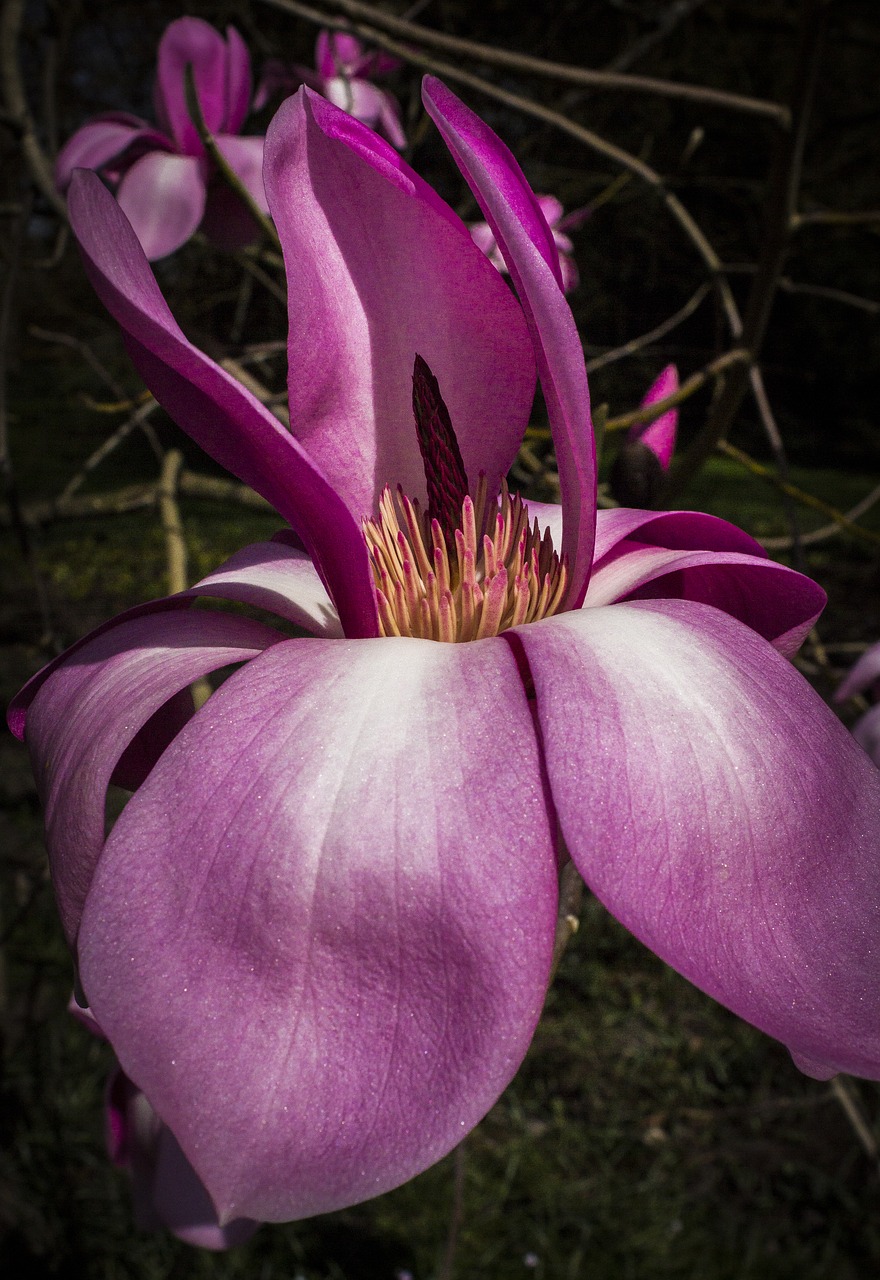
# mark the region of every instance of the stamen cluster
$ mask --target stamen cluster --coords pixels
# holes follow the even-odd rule
[[[376,585],[382,634],[463,643],[496,635],[507,629],[554,614],[563,602],[567,580],[566,565],[555,550],[548,530],[541,536],[536,519],[530,528],[527,509],[519,495],[510,493],[504,483],[497,503],[488,503],[485,477],[481,474],[475,500],[466,494],[461,506],[461,523],[449,540],[437,518],[430,517],[399,489],[395,494],[387,485],[380,498],[378,519],[365,519],[363,527]]]

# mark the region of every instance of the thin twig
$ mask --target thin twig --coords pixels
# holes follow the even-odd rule
[[[633,426],[653,422],[669,410],[676,407],[687,400],[707,383],[723,376],[728,369],[747,363],[750,357],[748,352],[741,348],[734,348],[716,359],[702,369],[689,376],[678,388],[675,392],[660,400],[627,413],[607,420],[605,424],[605,432],[625,430]]]
[[[94,470],[122,444],[138,426],[142,429],[158,460],[162,461],[163,453],[155,432],[147,420],[158,407],[157,402],[151,398],[130,415],[86,460],[80,469],[68,482],[57,499],[58,504],[64,504],[78,492]]]
[[[473,59],[486,65],[506,68],[587,88],[638,92],[685,100],[767,118],[785,127],[789,125],[789,113],[784,105],[706,87],[625,74],[609,70],[590,69],[550,61],[453,36],[395,17],[358,0],[333,0],[319,11],[293,0],[262,0],[271,6],[336,30],[352,29],[358,34],[365,34],[365,23],[372,24],[369,40],[395,54],[399,45],[389,46],[383,33],[388,32],[406,42]],[[334,8],[347,15],[349,22],[331,18],[326,8]],[[411,47],[403,56],[410,61],[420,62]]]
[[[463,1215],[465,1170],[465,1139],[457,1147],[453,1154],[453,1196],[444,1255],[437,1274],[437,1280],[451,1280],[454,1274],[455,1260]]]
[[[586,365],[588,373],[592,373],[619,360],[638,353],[648,346],[665,337],[693,314],[699,307],[712,288],[712,283],[706,280],[698,288],[684,306],[653,329],[626,343],[589,360]]]
[[[463,84],[524,114],[548,123],[639,178],[655,191],[672,218],[686,236],[713,277],[732,336],[737,341],[742,330],[742,321],[729,284],[721,273],[721,260],[697,223],[675,194],[668,189],[661,176],[642,160],[561,114],[530,99],[502,88],[456,65],[425,56],[358,22],[340,25],[350,26],[364,39],[374,42],[395,55],[445,79]],[[263,0],[316,22],[325,22],[325,15],[294,0]]]
[[[159,482],[158,497],[159,512],[166,542],[166,562],[169,594],[185,591],[188,585],[186,539],[177,499],[178,486],[184,458],[179,450],[173,449],[166,454]]]
[[[828,211],[797,212],[791,218],[790,227],[793,232],[811,226],[850,226],[873,225],[880,226],[880,211]]]
[[[880,501],[880,485],[878,485],[858,503],[842,515],[847,523],[842,523],[839,519],[818,529],[800,535],[801,542],[806,546],[822,542],[845,531]],[[790,538],[785,537],[761,538],[763,544],[768,550],[787,549],[791,546]]]
[[[563,867],[560,877],[558,914],[549,982],[552,983],[564,954],[569,944],[579,928],[579,914],[582,904],[584,888],[583,881],[573,863],[570,859]]]
[[[223,155],[213,135],[207,126],[195,86],[192,64],[187,64],[185,71],[185,84],[187,108],[207,154],[225,181],[241,201],[269,241],[280,251],[281,246],[277,231],[270,217],[260,208],[247,188]]]
[[[29,527],[22,508],[11,456],[7,404],[7,366],[12,328],[12,319],[25,226],[29,215],[29,208],[23,208],[16,221],[8,250],[6,275],[0,297],[0,478],[9,516],[9,523],[14,531],[22,557],[32,580],[42,626],[42,642],[58,651],[60,647],[52,622],[48,590],[38,563]]]
[[[838,1074],[830,1082],[832,1092],[845,1114],[864,1152],[874,1165],[876,1170],[880,1174],[880,1147],[860,1107],[848,1082]]]
[[[771,469],[758,462],[743,451],[725,441],[720,441],[717,446],[718,451],[737,462],[753,474],[766,480],[783,493],[787,494],[801,504],[822,513],[851,535],[874,546],[880,545],[880,535],[855,524],[829,504],[784,480]]]
[[[2,82],[8,117],[19,135],[20,148],[35,185],[61,218],[66,221],[68,217],[66,203],[56,188],[51,164],[39,141],[36,126],[28,106],[18,58],[18,46],[25,6],[24,0],[5,0],[0,15],[0,82]]]
[[[823,0],[803,0],[801,37],[794,80],[791,111],[794,129],[777,135],[775,153],[770,176],[765,229],[760,257],[746,308],[741,337],[742,344],[756,357],[762,345],[788,246],[790,225],[798,193],[807,130],[821,59],[827,7]],[[691,478],[698,472],[730,430],[749,387],[749,367],[745,366],[734,371],[718,397],[704,426],[671,470],[665,487],[664,504],[674,504]],[[769,440],[782,476],[787,472],[787,462],[779,438]]]

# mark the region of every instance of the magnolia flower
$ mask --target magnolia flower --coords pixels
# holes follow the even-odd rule
[[[852,734],[876,764],[880,767],[880,701],[877,696],[880,691],[880,644],[875,644],[862,655],[836,691],[836,700],[841,701],[860,693],[869,693],[874,703],[859,719],[853,727]]]
[[[57,158],[55,177],[59,190],[66,191],[78,166],[100,171],[116,188],[117,198],[150,260],[160,259],[180,247],[200,227],[216,242],[227,248],[240,247],[256,236],[255,221],[240,199],[212,169],[186,101],[186,68],[192,67],[196,95],[206,124],[224,158],[262,211],[267,209],[262,180],[263,137],[239,135],[251,98],[250,57],[241,35],[229,25],[226,39],[200,18],[184,17],[169,24],[160,40],[154,97],[158,127],[127,113],[104,113],[82,127],[69,139]]]
[[[323,95],[340,108],[371,128],[383,132],[397,149],[406,147],[406,137],[401,124],[399,106],[394,96],[371,83],[372,78],[390,73],[400,66],[399,61],[382,52],[366,53],[360,41],[349,33],[321,30],[317,39],[315,57],[315,70],[301,66],[289,67],[275,58],[266,63],[255,98],[255,108],[262,107],[277,92],[288,94],[303,84]]]
[[[619,448],[611,469],[610,483],[613,494],[622,505],[651,507],[655,506],[674,453],[677,433],[678,410],[673,407],[648,424],[635,424],[628,431],[624,442]],[[670,397],[679,387],[676,365],[667,365],[651,386],[639,406],[645,408]]]
[[[579,273],[573,257],[573,243],[562,227],[568,222],[563,217],[563,206],[555,196],[545,194],[534,197],[548,225],[558,252],[562,286],[565,293],[571,292],[579,284]],[[491,227],[486,221],[469,224],[470,233],[474,241],[499,271],[506,274],[508,269],[504,257]]]
[[[561,285],[557,246],[518,166],[502,142],[439,82],[427,79],[423,98],[502,246],[519,302],[452,212],[379,136],[305,88],[284,103],[267,133],[264,181],[288,268],[291,431],[181,333],[119,208],[93,174],[76,174],[69,203],[87,271],[151,390],[195,441],[273,504],[293,531],[243,550],[189,591],[127,611],[51,662],[15,699],[9,721],[29,742],[43,800],[55,892],[86,1000],[126,1074],[174,1137],[209,1194],[219,1219],[290,1220],[356,1203],[404,1182],[451,1150],[490,1108],[521,1064],[541,1011],[553,956],[559,860],[570,856],[595,894],[640,938],[699,987],[788,1046],[812,1072],[880,1075],[878,771],[787,659],[819,612],[824,594],[810,580],[772,562],[743,531],[705,514],[596,509],[594,453],[583,352]],[[561,478],[561,507],[524,504],[502,484],[528,421],[538,366]],[[134,793],[105,837],[105,793],[111,779]],[[236,667],[196,712],[190,684]],[[203,596],[248,603],[249,614],[197,607]]]

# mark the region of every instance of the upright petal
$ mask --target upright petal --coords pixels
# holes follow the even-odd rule
[[[250,104],[252,89],[251,61],[248,49],[242,37],[235,27],[228,25],[227,29],[226,106],[225,117],[218,131],[229,134],[237,134],[246,118]]]
[[[152,261],[168,256],[192,237],[201,222],[205,208],[206,190],[202,161],[196,156],[180,155],[157,150],[149,152],[134,163],[124,176],[117,191],[118,204],[131,224],[147,258]]]
[[[327,79],[337,76],[343,71],[349,72],[361,62],[363,55],[363,48],[360,41],[353,35],[343,32],[330,32],[323,28],[317,36],[315,55],[315,65],[318,72],[322,77]]]
[[[71,184],[69,203],[72,223],[92,285],[123,330],[130,354],[143,379],[177,423],[222,465],[263,495],[299,533],[331,594],[348,635],[376,635],[378,628],[371,572],[361,528],[300,445],[253,395],[187,340],[168,309],[128,221],[96,176],[79,170]]]
[[[271,211],[282,241],[288,272],[289,320],[289,390],[292,429],[358,518],[373,513],[383,485],[401,485],[410,496],[425,497],[425,481],[412,413],[412,373],[415,354],[421,354],[435,374],[448,407],[471,485],[483,469],[496,489],[514,457],[528,418],[534,390],[534,365],[526,326],[516,301],[471,240],[463,224],[379,136],[311,91],[303,89],[280,108],[267,134],[264,177]]]
[[[543,1002],[555,927],[556,893],[554,834],[547,811],[531,711],[504,641],[459,645],[384,638],[361,642],[296,640],[275,647],[228,679],[172,744],[126,808],[109,839],[90,892],[79,940],[83,988],[126,1073],[144,1090],[206,1185],[220,1216],[286,1221],[358,1202],[407,1180],[453,1147],[490,1107],[515,1071],[527,1047]]]
[[[106,792],[117,763],[140,729],[179,691],[215,669],[249,659],[280,638],[278,633],[250,620],[213,612],[194,613],[175,610],[124,622],[83,645],[47,679],[33,701],[27,721],[27,740],[45,813],[47,846],[59,910],[69,943],[75,941],[82,907],[103,845]]]
[[[158,49],[155,103],[158,119],[174,138],[180,151],[190,155],[202,155],[203,149],[197,129],[190,116],[186,100],[186,68],[192,67],[196,93],[207,128],[213,133],[222,131],[226,123],[228,95],[227,45],[221,34],[207,22],[197,17],[182,17],[169,24],[162,37]]]
[[[595,526],[595,449],[582,345],[564,294],[557,247],[536,198],[512,154],[499,138],[439,81],[426,76],[423,89],[424,102],[479,203],[505,259],[527,317],[537,357],[539,374],[550,420],[560,478],[563,515],[563,550],[569,561],[568,608],[578,607],[585,595],[590,572]]]
[[[518,631],[532,675],[550,785],[567,848],[590,888],[633,933],[699,987],[818,1067],[880,1078],[880,774],[806,681],[755,633],[711,607],[680,601],[627,604],[564,614]]]

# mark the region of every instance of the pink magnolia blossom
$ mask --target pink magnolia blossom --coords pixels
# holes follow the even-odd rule
[[[186,593],[134,608],[91,634],[34,677],[11,706],[10,723],[29,743],[43,799],[55,893],[90,1009],[128,1076],[170,1132],[209,1193],[219,1221],[294,1219],[356,1203],[404,1182],[446,1154],[486,1113],[518,1069],[541,1012],[553,955],[560,848],[607,907],[656,953],[713,997],[787,1045],[807,1070],[880,1076],[880,774],[788,660],[825,599],[815,583],[774,562],[741,530],[705,514],[596,509],[594,451],[582,347],[562,291],[557,247],[523,175],[503,143],[437,80],[425,81],[424,103],[476,195],[509,267],[518,301],[448,206],[375,133],[306,88],[283,104],[266,137],[265,185],[288,265],[290,430],[182,334],[121,211],[93,174],[75,175],[69,206],[87,271],[149,387],[195,441],[273,504],[295,532],[243,550]],[[550,418],[561,483],[561,506],[522,505],[502,487],[530,414],[537,368]],[[111,779],[134,793],[105,837],[105,792]],[[237,666],[196,712],[188,688],[197,678]],[[197,605],[202,596],[244,602],[280,624]]]
[[[555,196],[545,194],[534,196],[549,227],[558,252],[562,286],[565,293],[571,292],[579,284],[579,273],[573,257],[573,243],[563,228],[563,206]],[[503,253],[499,247],[494,233],[488,222],[478,222],[469,225],[470,233],[474,241],[499,271],[506,274],[508,270]]]
[[[649,424],[635,424],[629,430],[615,457],[610,476],[610,485],[615,498],[624,505],[653,507],[661,495],[664,477],[669,468],[674,452],[677,435],[678,408],[671,408]],[[678,373],[675,364],[666,366],[651,386],[641,402],[640,407],[648,407],[671,396],[679,387]]]
[[[256,108],[265,105],[276,92],[290,93],[301,85],[308,86],[369,127],[382,132],[397,149],[406,147],[406,136],[401,125],[399,105],[393,95],[370,82],[375,77],[385,75],[400,67],[399,61],[382,52],[366,53],[359,39],[347,33],[321,30],[317,39],[315,57],[315,70],[301,66],[289,67],[274,58],[265,65],[255,99]]]
[[[867,693],[874,704],[862,715],[853,727],[853,735],[875,763],[880,767],[880,644],[875,644],[859,658],[836,692],[838,702],[861,693]]]
[[[128,113],[104,113],[75,132],[58,155],[55,176],[59,190],[66,191],[78,166],[100,171],[116,188],[117,198],[150,260],[160,259],[178,249],[201,226],[214,241],[228,248],[241,247],[256,236],[256,224],[241,200],[212,169],[186,101],[186,67],[192,66],[196,94],[207,126],[215,138],[219,151],[262,211],[268,210],[262,179],[263,136],[239,136],[251,99],[251,73],[249,53],[238,31],[229,25],[226,39],[200,18],[184,17],[169,24],[160,41],[154,98],[158,127]]]

